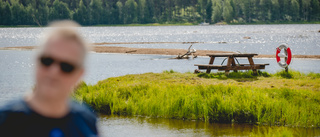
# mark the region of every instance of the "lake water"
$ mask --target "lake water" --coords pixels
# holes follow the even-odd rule
[[[254,126],[246,124],[225,124],[207,123],[200,121],[188,121],[172,119],[154,118],[137,117],[119,116],[100,116],[100,128],[106,130],[101,130],[101,133],[107,137],[112,137],[119,136],[123,137],[127,136],[129,137],[133,136],[146,137],[154,136],[159,137],[200,137],[223,136],[250,136],[251,134],[258,135],[265,135],[268,131],[270,127],[268,126]],[[320,130],[316,128],[294,128],[290,130],[292,130],[296,136],[307,137],[320,136]]]
[[[194,44],[194,49],[201,49],[229,51],[239,51],[243,53],[275,54],[275,49],[282,43],[288,43],[292,50],[293,54],[306,55],[318,55],[320,50],[320,25],[318,24],[308,24],[304,25],[238,25],[216,26],[160,26],[156,27],[152,26],[148,27],[84,27],[79,29],[89,41],[93,43],[110,42],[203,42],[205,43]],[[37,45],[37,41],[42,35],[43,28],[0,28],[0,47],[25,46],[32,46]],[[187,49],[190,44],[125,44],[121,45],[107,45],[110,46],[120,46],[146,48],[164,48]],[[226,42],[226,44],[217,44],[220,42]],[[244,39],[244,37],[251,37],[251,39]]]
[[[286,42],[291,46],[295,54],[318,55],[320,50],[319,41],[319,33],[320,25],[254,25],[250,26],[242,25],[237,26],[185,26],[163,27],[85,27],[80,29],[85,33],[85,37],[95,43],[106,42],[206,42],[202,44],[195,44],[195,49],[205,49],[231,51],[252,52],[262,54],[274,54],[275,48],[281,43]],[[103,136],[246,136],[258,127],[250,125],[220,124],[210,124],[198,121],[188,121],[164,119],[154,119],[134,117],[123,117],[101,116],[99,121],[100,129]],[[206,64],[210,61],[208,57],[199,57],[195,59],[185,60],[177,60],[169,59],[175,56],[149,55],[113,54],[101,53],[90,53],[86,63],[87,71],[83,79],[86,83],[94,84],[103,79],[130,74],[137,74],[149,72],[156,73],[171,69],[180,72],[192,72],[197,68],[193,64]],[[6,102],[22,96],[29,91],[34,83],[34,51],[0,50],[0,106]],[[0,28],[0,47],[29,46],[36,45],[38,37],[41,37],[42,28]],[[320,73],[320,60],[314,59],[294,59],[289,67],[302,72],[313,72]],[[119,46],[129,47],[152,48],[181,48],[185,49],[190,45],[186,44],[123,44]],[[269,63],[265,71],[272,73],[281,70],[274,59],[254,59],[254,63]],[[304,129],[302,135],[315,136],[320,136],[320,129]],[[247,63],[247,59],[239,59],[240,63]],[[250,40],[242,39],[246,36],[251,36]],[[216,42],[226,41],[226,44],[217,44]],[[218,58],[215,62],[222,62],[223,58]]]

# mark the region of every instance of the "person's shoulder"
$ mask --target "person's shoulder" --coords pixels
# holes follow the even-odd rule
[[[72,114],[74,115],[78,115],[85,119],[89,121],[96,121],[96,117],[97,117],[95,112],[90,107],[83,103],[79,104],[81,103],[74,101],[70,101],[71,111]]]
[[[29,115],[31,111],[30,110],[26,105],[26,104],[23,99],[19,99],[8,102],[5,106],[0,107],[0,127],[4,126],[8,124],[13,124],[16,122],[13,122],[18,120],[18,118],[23,118],[21,117]]]
[[[13,100],[8,102],[8,103],[1,107],[0,108],[0,113],[30,113],[30,109],[27,106],[25,101],[21,98],[19,99]]]

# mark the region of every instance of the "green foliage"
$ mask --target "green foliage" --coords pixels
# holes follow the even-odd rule
[[[212,5],[212,0],[208,0],[208,2],[206,8],[206,19],[210,24],[212,19],[212,15],[213,9],[212,10],[213,3]]]
[[[138,8],[137,3],[133,0],[128,0],[125,2],[124,9],[124,24],[138,23],[137,22],[137,13],[138,9],[136,8]]]
[[[306,75],[308,76],[306,77],[309,77],[313,79],[320,78],[320,73],[310,73]]]
[[[92,24],[100,24],[102,20],[102,14],[101,14],[103,10],[102,3],[102,1],[100,0],[91,0],[89,7],[89,23]]]
[[[225,4],[223,8],[223,18],[225,22],[230,23],[233,18],[232,14],[233,16],[233,8],[232,8],[229,0],[226,0],[224,4]]]
[[[293,18],[294,21],[297,21],[299,18],[298,19],[299,15],[299,7],[300,9],[299,4],[297,0],[291,0],[291,14],[290,14]]]
[[[24,13],[24,7],[17,2],[19,1],[13,0],[11,1],[12,7],[12,15],[11,13],[12,17],[12,20],[16,21],[12,23],[15,23],[12,25],[17,25],[22,23],[24,21],[20,19],[23,19],[23,16],[25,16]]]
[[[178,73],[176,72],[175,71],[171,69],[170,71],[166,70],[162,72],[164,73]]]
[[[71,15],[70,17],[70,12],[67,4],[58,0],[55,0],[53,3],[53,5],[50,9],[50,13],[49,18],[50,21],[59,20],[66,19],[70,19]]]
[[[226,76],[224,72],[213,73],[207,74],[209,73],[200,73],[199,72],[198,77],[207,78],[217,78],[222,79],[231,78],[235,79],[250,78],[256,78],[261,76],[264,77],[269,77],[272,75],[267,72],[258,71],[256,76],[253,72],[254,71],[246,71],[244,72],[232,72],[227,75]]]
[[[12,11],[10,7],[10,4],[7,2],[2,2],[3,6],[2,4],[2,11],[0,13],[2,14],[2,18],[1,23],[4,25],[12,25]]]
[[[74,14],[73,15],[73,19],[79,23],[84,25],[88,25],[89,23],[89,19],[88,15],[89,15],[85,5],[84,6],[83,0],[81,0],[79,4],[79,8],[77,9],[76,10]]]
[[[320,127],[320,92],[312,90],[310,86],[303,88],[294,88],[296,80],[288,79],[284,79],[276,77],[261,78],[254,82],[262,82],[255,84],[246,84],[251,86],[241,85],[246,83],[229,80],[205,79],[197,77],[197,75],[187,73],[183,74],[172,71],[167,71],[163,73],[150,73],[109,78],[99,82],[95,85],[87,85],[83,83],[77,88],[74,94],[74,98],[80,101],[84,101],[100,113],[108,114],[129,115],[134,115],[182,119],[193,119],[214,122],[231,123],[235,122],[240,123],[252,123],[260,125],[280,125],[310,127]],[[285,83],[292,83],[292,85],[279,88],[266,88],[265,81],[275,81],[270,85],[281,81]],[[299,82],[307,80],[313,77],[313,81],[319,81],[319,74],[311,74],[300,76]],[[250,77],[249,72],[242,74],[243,77]],[[278,135],[289,135],[291,132],[285,132]],[[240,77],[235,72],[233,77]],[[221,73],[216,76],[224,77]]]
[[[200,73],[199,72],[198,77],[205,78],[215,78],[226,79],[227,77],[224,73],[220,72],[216,73],[209,73],[211,74],[205,73]]]
[[[283,78],[287,78],[289,79],[293,78],[293,73],[289,72],[287,72],[283,70],[283,71],[278,72],[274,75],[279,76]]]
[[[317,0],[311,0],[311,14],[310,19],[316,21],[320,19],[320,2]]]
[[[118,24],[122,24],[141,23],[139,24],[154,23],[169,24],[186,23],[197,24],[204,21],[212,23],[222,22],[233,23],[281,23],[304,22],[315,22],[320,21],[320,5],[319,0],[232,0],[194,0],[190,1],[176,0],[40,0],[0,0],[0,25],[35,25],[44,26],[50,21],[60,19],[72,19],[78,21],[81,25]]]
[[[222,2],[220,0],[216,0],[213,4],[213,22],[216,22],[214,23],[221,21],[222,19],[222,12],[223,10],[221,4]]]
[[[315,79],[320,78],[320,73],[314,73],[312,72],[307,74],[299,72],[300,71],[289,70],[287,73],[285,70],[281,70],[283,71],[280,71],[274,74],[276,76],[289,79],[297,79],[304,78],[309,77],[307,78]]]

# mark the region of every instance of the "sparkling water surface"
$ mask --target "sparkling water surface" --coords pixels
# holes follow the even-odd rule
[[[83,27],[79,30],[93,43],[98,43],[107,42],[111,43],[124,42],[128,43],[133,42],[168,42],[161,44],[124,44],[102,45],[105,46],[116,46],[142,48],[156,48],[187,49],[191,44],[181,44],[184,42],[202,42],[195,44],[192,48],[206,50],[237,51],[244,53],[275,54],[275,48],[282,43],[288,43],[294,54],[305,55],[319,55],[320,49],[320,43],[318,30],[320,30],[320,25],[232,25],[228,26],[170,26],[148,27]],[[261,130],[254,126],[246,124],[242,125],[232,124],[212,124],[199,121],[187,121],[167,119],[156,119],[133,117],[99,116],[99,130],[102,136],[130,136],[134,137],[143,136],[249,136],[251,131]],[[86,83],[93,84],[110,77],[115,77],[130,74],[138,74],[150,72],[157,73],[167,70],[172,70],[180,72],[192,72],[197,68],[193,64],[206,64],[210,61],[208,57],[199,57],[194,59],[184,60],[179,60],[169,59],[176,56],[149,55],[113,54],[101,53],[90,53],[87,60],[86,65],[87,70],[83,79]],[[11,100],[21,97],[32,90],[34,83],[35,56],[35,51],[0,50],[0,106]],[[44,28],[0,28],[0,47],[33,46],[38,44],[38,39],[43,37]],[[296,70],[307,73],[312,72],[320,73],[320,60],[316,59],[293,59],[290,68]],[[274,59],[268,58],[253,59],[255,63],[270,63],[264,71],[272,73],[282,70],[278,65]],[[312,128],[310,129],[297,129],[305,136],[320,136],[320,130]],[[224,58],[216,58],[215,64],[221,63]],[[247,59],[238,58],[240,63],[248,63]],[[178,42],[174,44],[169,44],[169,42]],[[244,39],[244,37],[250,37],[250,39]],[[222,42],[225,44],[218,44]]]
[[[320,25],[318,24],[302,24],[297,25],[244,25],[204,26],[160,26],[138,27],[83,27],[79,29],[90,42],[95,43],[100,43],[104,42],[111,43],[126,42],[124,43],[137,42],[179,42],[180,44],[139,44],[105,45],[108,46],[121,46],[128,47],[151,48],[163,48],[186,49],[191,45],[189,44],[182,44],[184,42],[203,42],[201,43],[194,44],[194,49],[211,50],[234,51],[239,51],[243,53],[274,54],[276,48],[282,43],[286,43],[291,47],[293,54],[306,55],[318,55],[320,50]],[[38,39],[42,37],[44,28],[0,28],[0,47],[29,46],[38,45]],[[219,44],[219,42],[225,42],[225,44]],[[246,39],[243,37],[250,37],[250,39]]]

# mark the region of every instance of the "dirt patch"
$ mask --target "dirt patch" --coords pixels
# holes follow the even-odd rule
[[[205,43],[203,42],[116,42],[112,43],[108,42],[104,42],[100,43],[93,43],[93,45],[110,45],[125,44],[192,44],[201,43]]]
[[[138,54],[150,54],[167,55],[176,55],[183,54],[187,52],[187,50],[183,49],[163,49],[145,48],[135,48],[121,47],[117,47],[111,46],[113,47],[99,46],[93,46],[93,51],[101,53],[121,53]],[[234,52],[221,51],[203,50],[197,50],[197,52],[196,54],[200,56],[206,56],[206,54],[211,53],[232,53]]]

